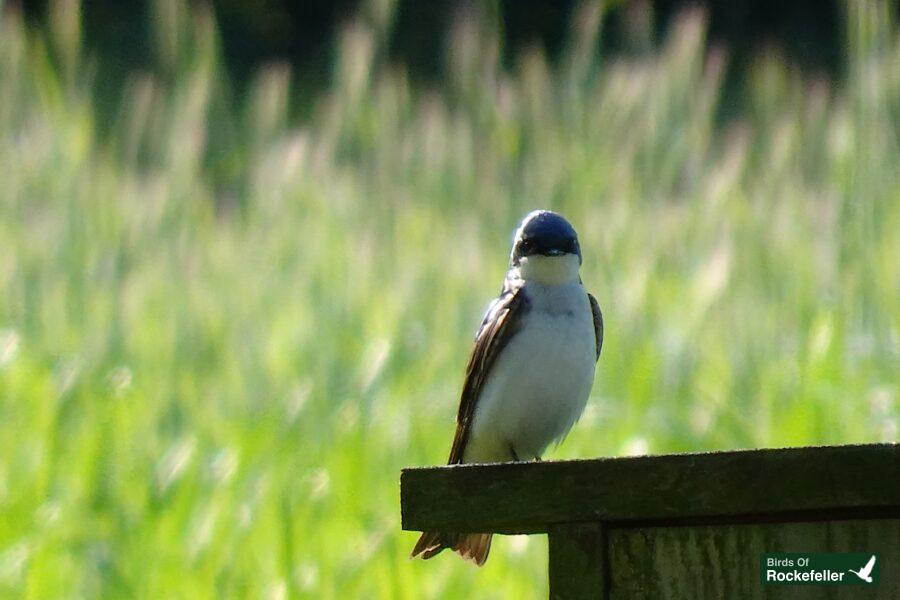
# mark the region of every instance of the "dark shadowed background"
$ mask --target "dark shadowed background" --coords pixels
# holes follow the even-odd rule
[[[702,7],[708,15],[708,43],[728,47],[732,57],[728,79],[737,78],[754,52],[777,49],[791,62],[814,73],[835,75],[843,66],[842,4],[837,0],[706,0],[650,0],[641,2],[613,1],[605,17],[597,48],[607,53],[647,53],[658,43],[677,14],[690,7]],[[321,85],[327,78],[334,51],[335,31],[360,12],[361,0],[307,0],[300,2],[281,0],[215,0],[211,3],[217,16],[228,69],[238,82],[245,81],[250,72],[262,63],[275,60],[291,62],[297,77]],[[444,76],[444,55],[451,22],[467,3],[447,0],[398,0],[387,51],[393,61],[407,66],[414,78],[434,82]],[[90,0],[83,3],[86,46],[95,50],[106,67],[117,71],[153,65],[147,1]],[[563,50],[576,4],[575,0],[505,0],[497,2],[481,2],[494,20],[502,41],[503,64],[511,65],[524,46],[539,45],[554,62]],[[21,4],[32,21],[40,21],[46,13],[47,0],[23,0]]]

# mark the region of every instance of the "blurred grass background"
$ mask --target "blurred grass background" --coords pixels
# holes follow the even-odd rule
[[[546,542],[540,536],[501,538],[481,571],[448,555],[426,563],[406,559],[416,534],[399,531],[398,476],[402,466],[442,463],[452,438],[458,391],[474,328],[503,277],[511,232],[524,212],[541,206],[561,211],[578,227],[584,252],[583,280],[604,307],[608,333],[586,416],[548,458],[897,440],[900,339],[900,35],[890,3],[850,1],[845,5],[847,72],[839,81],[809,80],[773,52],[756,59],[738,92],[749,110],[723,124],[717,121],[727,55],[705,47],[703,14],[683,14],[661,47],[641,57],[613,58],[593,53],[604,12],[594,3],[579,8],[560,64],[552,69],[538,51],[524,54],[512,70],[501,70],[491,21],[475,11],[456,20],[447,54],[449,77],[438,87],[415,86],[382,52],[392,5],[376,0],[341,31],[330,86],[301,121],[292,118],[290,70],[277,64],[259,71],[245,96],[237,97],[224,72],[214,16],[200,5],[158,0],[152,6],[156,67],[122,82],[116,110],[98,109],[95,59],[84,51],[77,1],[53,0],[47,28],[26,26],[15,9],[0,14],[0,595],[31,598],[125,597],[538,598],[546,596]]]

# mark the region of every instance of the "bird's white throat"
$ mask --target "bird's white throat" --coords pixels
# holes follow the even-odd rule
[[[578,256],[574,254],[565,254],[560,256],[532,255],[521,259],[515,274],[521,279],[547,285],[556,285],[578,281],[580,266]]]

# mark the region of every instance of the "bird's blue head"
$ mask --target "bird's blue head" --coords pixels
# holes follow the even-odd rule
[[[511,266],[518,266],[523,258],[536,255],[549,256],[563,256],[569,254],[577,256],[579,266],[582,260],[580,247],[576,231],[570,223],[560,215],[548,210],[537,210],[526,215],[516,232],[510,260]]]

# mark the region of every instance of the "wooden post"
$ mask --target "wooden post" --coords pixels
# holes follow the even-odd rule
[[[567,524],[551,526],[549,533],[549,576],[550,598],[553,600],[608,599],[608,566],[606,528],[600,523],[586,523],[584,524]]]
[[[865,445],[742,451],[553,462],[488,464],[404,469],[400,478],[403,529],[460,532],[549,533],[550,594],[552,598],[784,598],[855,597],[858,587],[764,586],[760,580],[760,556],[775,552],[850,552],[879,554],[882,567],[879,583],[864,590],[867,598],[900,598],[900,447],[896,444]]]

